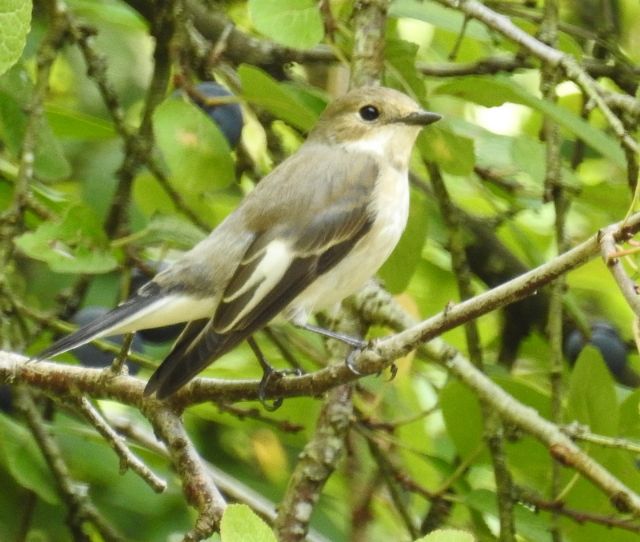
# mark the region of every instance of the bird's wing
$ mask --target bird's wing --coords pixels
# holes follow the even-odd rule
[[[292,302],[298,295],[318,277],[336,265],[369,230],[373,220],[370,211],[371,194],[378,170],[376,163],[370,160],[355,158],[345,170],[334,174],[351,176],[340,180],[340,187],[325,186],[337,181],[332,178],[326,178],[317,172],[319,188],[317,197],[306,198],[308,208],[300,209],[292,221],[291,213],[280,212],[271,205],[272,216],[264,221],[271,226],[263,231],[256,231],[255,236],[227,285],[213,318],[195,332],[195,328],[185,332],[179,339],[173,349],[149,381],[145,393],[149,394],[155,391],[158,398],[166,397],[181,387],[209,364],[265,325]],[[282,206],[290,205],[291,199],[281,201]]]

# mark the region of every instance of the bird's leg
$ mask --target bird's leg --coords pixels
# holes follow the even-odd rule
[[[280,407],[283,401],[282,397],[275,399],[272,404],[267,403],[266,398],[266,391],[272,379],[277,378],[281,378],[286,375],[292,374],[299,375],[300,369],[286,370],[277,370],[269,363],[251,335],[247,341],[255,355],[263,371],[263,375],[260,382],[258,390],[258,398],[266,410],[273,411]]]
[[[316,333],[325,337],[340,341],[353,348],[345,360],[345,364],[350,371],[357,375],[363,374],[358,370],[354,364],[354,358],[361,352],[369,346],[370,342],[331,330],[306,323],[294,323],[295,326],[302,329]]]
[[[331,330],[310,324],[306,323],[294,323],[295,326],[301,329],[316,333],[325,337],[343,342],[357,350],[364,350],[369,344],[367,341]]]

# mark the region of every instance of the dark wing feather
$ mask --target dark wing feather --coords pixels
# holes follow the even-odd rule
[[[202,319],[190,322],[186,325],[183,331],[177,339],[170,352],[163,362],[155,371],[149,379],[145,387],[144,394],[149,396],[154,392],[170,377],[174,379],[181,377],[181,373],[173,374],[171,362],[166,361],[170,359],[182,359],[194,341],[207,325],[210,320]],[[188,379],[177,385],[177,389],[186,383]]]

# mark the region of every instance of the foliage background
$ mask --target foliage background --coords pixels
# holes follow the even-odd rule
[[[620,144],[610,121],[560,65],[547,63],[494,26],[463,16],[476,3],[405,0],[366,2],[252,0],[248,2],[72,0],[35,2],[30,29],[27,3],[0,2],[3,39],[10,45],[9,28],[26,34],[26,46],[2,48],[0,87],[0,338],[4,350],[34,354],[51,341],[80,306],[113,306],[129,293],[132,273],[188,248],[227,215],[258,179],[298,146],[329,98],[347,90],[350,65],[355,77],[376,78],[359,48],[370,39],[384,51],[383,82],[409,93],[445,119],[421,134],[412,165],[412,212],[406,234],[379,276],[399,307],[416,321],[440,312],[453,301],[476,294],[548,261],[631,211],[638,167],[632,144]],[[450,375],[445,364],[428,363],[423,351],[398,360],[396,378],[368,376],[354,383],[344,430],[338,432],[341,461],[329,461],[326,485],[313,488],[310,540],[412,540],[444,526],[462,528],[481,540],[553,540],[636,540],[640,527],[637,510],[620,506],[615,493],[554,462],[547,446],[493,411],[491,402]],[[145,463],[169,483],[159,495],[130,470],[120,476],[118,458],[66,394],[42,386],[56,401],[36,397],[40,421],[49,428],[71,481],[87,495],[78,508],[46,461],[23,401],[0,416],[0,540],[132,539],[159,540],[212,531],[195,523],[208,512],[189,507],[181,487],[186,479],[178,464],[152,445],[153,437],[141,403],[101,400],[99,406]],[[633,313],[601,259],[593,259],[525,302],[477,319],[477,328],[460,326],[442,335],[513,397],[559,425],[577,421],[599,435],[624,439],[619,449],[582,442],[582,449],[637,493],[640,484],[635,457],[640,436],[639,395],[633,375],[639,364],[633,347],[623,371],[611,375],[598,349],[586,348],[571,371],[561,357],[562,340],[575,327],[588,333],[589,322],[605,320],[617,327],[625,341],[633,337]],[[198,456],[232,479],[224,495],[252,506],[288,541],[285,496],[296,496],[301,450],[318,439],[327,400],[312,395],[290,398],[273,414],[252,403],[202,402],[184,411],[184,425]],[[637,132],[639,5],[631,0],[581,2],[484,2],[486,12],[504,14],[519,32],[528,33],[570,57],[597,81],[597,89],[633,142]],[[173,89],[203,78],[220,80],[239,96],[245,119],[242,145],[232,151],[215,125]],[[273,330],[307,373],[327,364],[331,351],[317,338],[281,326]],[[249,349],[243,345],[206,370],[204,376],[225,379],[258,378],[259,372]],[[146,345],[139,375],[144,378],[169,345]],[[280,350],[268,336],[258,337],[271,360],[285,367]],[[366,328],[357,305],[351,304],[346,319]],[[375,320],[369,336],[389,335],[392,329]],[[632,256],[624,260],[632,277],[636,271]],[[132,427],[144,432],[148,440],[134,438]],[[5,365],[0,380],[14,381]],[[56,361],[77,365],[72,354]]]

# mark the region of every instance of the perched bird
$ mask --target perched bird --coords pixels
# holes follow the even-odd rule
[[[376,272],[394,249],[406,224],[409,206],[408,169],[411,151],[421,128],[442,118],[437,114],[426,111],[406,95],[388,88],[370,87],[351,91],[328,106],[302,146],[258,183],[236,209],[205,239],[139,289],[135,295],[106,315],[53,344],[36,358],[42,359],[73,349],[96,338],[184,322],[189,322],[166,358],[150,378],[144,391],[161,399],[173,394],[212,362],[255,333],[280,314],[299,327],[327,334],[331,333],[306,323],[314,310],[332,307],[361,287]]]

